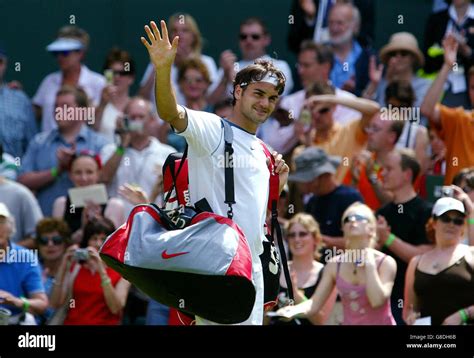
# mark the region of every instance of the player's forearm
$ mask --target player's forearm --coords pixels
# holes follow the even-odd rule
[[[179,113],[177,107],[177,102],[176,98],[171,82],[171,68],[166,69],[162,68],[156,70],[155,81],[155,91],[156,107],[160,118],[171,124],[174,120],[178,118]]]

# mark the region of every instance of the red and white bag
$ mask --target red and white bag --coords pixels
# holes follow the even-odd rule
[[[141,290],[155,300],[189,314],[196,315],[212,321],[224,324],[232,324],[244,321],[250,316],[255,300],[255,289],[251,280],[252,264],[250,249],[242,230],[230,219],[209,212],[196,213],[187,207],[185,213],[167,212],[153,205],[138,205],[132,211],[126,223],[109,236],[101,248],[100,255],[108,265]]]

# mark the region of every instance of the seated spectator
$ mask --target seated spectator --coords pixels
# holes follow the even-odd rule
[[[470,102],[467,93],[468,78],[467,77],[467,71],[474,63],[473,49],[474,45],[474,34],[470,31],[474,24],[474,6],[470,0],[452,0],[448,9],[443,9],[438,12],[431,14],[426,23],[424,38],[424,51],[426,62],[423,69],[426,75],[430,75],[434,74],[440,70],[443,64],[443,53],[441,50],[444,37],[449,33],[454,33],[459,46],[457,60],[458,71],[451,72],[448,78],[449,88],[445,93],[443,103],[449,106],[458,106],[469,107]]]
[[[177,103],[184,105],[185,99],[178,85],[178,69],[184,61],[191,57],[198,57],[206,65],[211,81],[215,83],[217,74],[217,68],[214,60],[209,56],[202,54],[203,39],[196,20],[189,14],[183,13],[177,13],[168,18],[167,29],[168,27],[171,39],[179,35],[179,42],[174,63],[171,72],[171,77],[176,96]],[[149,63],[141,80],[140,85],[139,95],[151,101],[154,107],[155,101],[155,75],[153,65]]]
[[[339,157],[330,157],[320,148],[311,147],[306,149],[299,155],[295,157],[295,164],[296,170],[288,176],[290,181],[299,183],[300,192],[313,195],[305,207],[305,211],[311,214],[319,224],[325,245],[330,250],[334,247],[343,248],[344,242],[340,225],[342,215],[351,204],[358,201],[362,201],[360,194],[353,188],[338,184],[335,178],[336,171],[341,161]]]
[[[369,70],[369,74],[370,82],[363,93],[363,97],[376,100],[380,105],[385,105],[385,95],[386,87],[393,81],[408,81],[411,85],[415,94],[415,99],[414,106],[418,108],[423,100],[432,81],[420,77],[416,75],[416,69],[424,64],[424,57],[418,46],[417,40],[411,33],[405,32],[394,33],[390,38],[389,43],[380,50],[380,58],[383,64],[377,66],[375,56],[370,59]]]
[[[266,53],[266,48],[271,44],[271,36],[266,25],[261,18],[251,17],[241,22],[239,32],[239,46],[242,58],[240,61],[236,62],[237,56],[229,50],[222,52],[220,58],[220,68],[216,77],[210,88],[209,103],[214,104],[227,98],[232,97],[234,77],[238,71],[252,64],[258,59],[263,59],[272,61],[275,66],[284,73],[286,80],[283,95],[290,94],[293,87],[293,82],[291,69],[286,61],[272,58]]]
[[[402,150],[395,150],[388,155],[385,161],[383,177],[384,181],[383,185],[385,189],[390,190],[393,194],[393,200],[379,209],[376,213],[378,217],[377,223],[378,243],[383,252],[390,253],[395,259],[398,267],[392,294],[392,312],[398,324],[403,324],[401,305],[407,265],[412,258],[430,250],[432,246],[427,237],[425,226],[431,215],[431,205],[420,198],[414,190],[413,185],[420,171],[420,166],[411,150],[404,149]]]
[[[293,288],[294,299],[296,304],[303,302],[313,295],[321,279],[324,265],[318,261],[321,257],[322,239],[318,224],[310,214],[298,213],[288,222],[287,233],[286,237],[291,254],[292,260],[288,262]],[[335,299],[335,295],[327,300],[327,305],[313,316],[300,320],[300,324],[304,325],[317,324],[324,324],[332,308]],[[278,307],[285,307],[288,303],[286,281],[282,272],[280,283],[280,293],[278,297]],[[270,322],[271,325],[279,325],[284,323],[274,317]]]
[[[450,108],[440,104],[438,102],[449,74],[451,71],[457,57],[458,44],[452,35],[448,35],[443,42],[444,54],[444,63],[436,79],[431,86],[421,106],[421,113],[430,119],[430,123],[444,142],[446,147],[446,161],[447,165],[445,179],[445,184],[449,185],[457,173],[464,168],[474,166],[474,149],[473,111],[460,108]],[[468,75],[469,81],[469,95],[471,104],[474,104],[474,66],[469,71]]]
[[[69,195],[56,198],[53,207],[53,217],[63,219],[68,225],[72,233],[72,240],[76,243],[80,242],[84,227],[91,218],[98,216],[103,216],[109,219],[114,223],[115,227],[118,227],[124,223],[126,219],[124,210],[125,210],[123,201],[115,197],[109,198],[108,203],[100,205],[89,201],[85,207],[74,207],[71,203],[71,199]],[[73,157],[69,170],[69,176],[75,187],[85,187],[99,183],[99,174],[101,167],[101,162],[98,156],[91,152],[83,151]]]
[[[311,126],[308,130],[306,125],[301,121],[297,121],[295,129],[297,133],[303,133],[302,140],[306,146],[318,146],[330,155],[340,156],[344,164],[340,166],[336,175],[336,179],[340,184],[352,162],[353,157],[360,153],[365,147],[367,142],[367,135],[364,129],[368,126],[371,119],[379,110],[378,104],[372,101],[355,97],[340,97],[335,95],[334,89],[327,84],[318,82],[313,85],[307,94],[311,96],[307,101],[307,108],[311,115]],[[361,118],[342,125],[335,123],[334,113],[338,105],[343,105],[359,112],[363,115]],[[301,146],[296,148],[294,154],[295,156],[305,147]]]
[[[61,28],[58,32],[57,39],[47,46],[46,50],[56,57],[60,71],[52,73],[45,77],[41,83],[33,99],[33,103],[36,111],[36,117],[41,119],[41,131],[47,131],[57,128],[57,122],[54,115],[55,111],[57,94],[61,87],[65,85],[82,88],[89,98],[91,105],[98,106],[102,91],[106,83],[105,78],[101,75],[92,71],[83,64],[89,43],[89,36],[86,31],[73,25],[68,25]]]
[[[318,43],[324,43],[329,39],[328,24],[328,14],[330,9],[337,0],[293,0],[291,13],[294,21],[290,23],[288,39],[288,44],[291,51],[297,53],[302,42],[307,39],[311,39]],[[353,2],[361,14],[360,29],[356,29],[355,35],[357,36],[357,41],[364,47],[368,46],[373,42],[374,36],[375,1],[371,0],[354,0]]]
[[[46,218],[39,221],[36,228],[36,242],[39,252],[40,259],[42,266],[42,279],[46,294],[50,300],[56,275],[64,254],[67,248],[70,244],[70,231],[67,223],[60,219],[50,218]],[[47,309],[39,318],[39,323],[43,324],[47,323],[54,316],[55,310],[49,305]]]
[[[142,187],[148,197],[151,197],[152,192],[162,171],[162,166],[168,155],[177,151],[172,147],[161,143],[156,138],[149,135],[148,127],[154,123],[155,119],[153,108],[150,102],[138,97],[131,99],[125,109],[125,115],[129,118],[130,130],[121,130],[121,145],[110,144],[104,147],[101,156],[105,164],[101,172],[101,181],[107,184],[110,197],[117,197],[119,188],[125,184],[129,184]],[[133,207],[128,201],[125,205],[125,212],[128,213]],[[119,129],[123,129],[123,122],[119,121]]]
[[[474,297],[473,293],[474,283],[474,247],[462,244],[463,231],[466,221],[467,210],[461,201],[451,197],[443,197],[436,202],[433,208],[434,227],[436,243],[433,249],[411,259],[407,271],[405,290],[405,302],[403,312],[403,317],[408,324],[413,324],[418,317],[430,317],[431,325],[458,325],[474,323]],[[471,217],[474,210],[471,203]]]
[[[369,59],[371,54],[369,49],[362,48],[355,37],[360,27],[361,16],[359,11],[354,5],[349,2],[338,2],[331,7],[328,20],[329,38],[329,43],[332,47],[334,52],[334,64],[331,71],[330,78],[333,85],[338,88],[354,93],[359,96],[369,81],[368,72]]]
[[[36,324],[32,315],[40,315],[45,311],[48,305],[48,300],[43,287],[39,265],[38,258],[32,250],[28,250],[11,242],[10,238],[14,232],[15,228],[14,220],[8,209],[4,204],[0,202],[0,307],[11,311],[10,324]],[[16,257],[16,260],[11,261],[10,257]]]
[[[415,150],[416,157],[422,168],[420,172],[425,173],[428,165],[428,144],[429,140],[426,128],[421,125],[421,121],[419,107],[415,107],[415,94],[411,85],[408,81],[399,81],[395,80],[388,84],[385,91],[385,101],[387,108],[385,120],[398,120],[404,122],[403,130],[396,145],[397,148],[406,148]]]
[[[207,103],[206,94],[211,82],[211,78],[204,62],[203,62],[198,58],[191,58],[186,60],[180,65],[178,73],[178,84],[181,92],[185,99],[184,106],[190,109],[202,111],[213,112],[213,108]],[[175,148],[180,152],[184,152],[186,141],[183,137],[178,135],[172,130],[170,126],[166,124],[165,127],[168,128],[167,143]]]
[[[21,158],[26,150],[28,143],[38,131],[31,101],[28,97],[21,89],[13,88],[10,84],[5,82],[5,73],[7,68],[8,60],[6,51],[0,46],[0,143],[3,147],[3,151],[11,155],[15,158]]]
[[[63,86],[56,95],[56,121],[59,128],[37,134],[30,143],[26,153],[23,158],[18,181],[37,193],[36,194],[44,216],[51,216],[54,201],[59,197],[64,195],[73,185],[67,173],[72,157],[78,152],[86,149],[98,153],[108,141],[86,126],[88,102],[86,93],[77,87]]]
[[[368,135],[367,147],[368,151],[364,151],[357,155],[352,162],[351,169],[347,173],[343,183],[350,185],[359,190],[365,202],[371,209],[376,210],[393,199],[392,193],[384,188],[383,181],[383,170],[386,164],[387,158],[394,149],[402,132],[404,125],[404,121],[393,121],[383,120],[381,112],[372,118],[366,131]]]
[[[64,321],[64,325],[119,325],[130,286],[130,283],[113,270],[107,267],[100,257],[98,251],[107,236],[115,230],[114,224],[108,219],[100,217],[88,222],[84,229],[84,234],[80,246],[86,253],[78,256],[77,245],[70,246],[67,250],[58,269],[53,290],[51,294],[51,306],[57,309],[64,305],[70,303],[66,300],[69,289],[71,290],[75,305],[69,308],[67,315]]]
[[[95,120],[93,124],[93,128],[104,136],[112,143],[115,139],[115,135],[116,123],[119,116],[123,114],[124,109],[130,99],[129,90],[135,79],[135,63],[128,52],[117,48],[112,48],[108,54],[104,66],[104,73],[109,73],[110,77],[105,88],[103,89],[99,105],[96,109]]]
[[[15,221],[16,226],[14,232],[10,237],[11,241],[18,245],[29,248],[35,248],[35,233],[37,222],[44,218],[37,200],[31,191],[23,185],[5,178],[0,173],[0,200],[6,205]]]
[[[375,249],[376,241],[376,219],[371,209],[360,203],[354,203],[345,211],[342,220],[346,250],[332,259],[325,267],[321,281],[311,299],[297,305],[284,307],[277,312],[287,319],[309,317],[321,309],[335,287],[341,296],[344,313],[343,325],[396,325],[390,309],[390,297],[397,269],[396,261],[391,257]]]

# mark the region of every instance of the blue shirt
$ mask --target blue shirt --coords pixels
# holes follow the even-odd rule
[[[39,293],[45,293],[42,281],[37,251],[26,249],[13,243],[9,243],[7,250],[0,253],[0,290],[4,290],[17,297],[31,297],[32,294]],[[9,305],[0,305],[0,306],[11,311],[13,315],[23,312],[22,310]]]
[[[20,90],[11,89],[4,85],[0,87],[0,142],[3,146],[3,151],[10,154],[14,157],[22,157],[26,149],[29,142],[38,131],[32,105],[30,100],[25,93]]]
[[[58,166],[58,162],[56,152],[59,147],[72,147],[66,142],[57,129],[47,132],[41,132],[35,136],[29,145],[21,164],[20,175],[30,172],[48,170]],[[37,198],[44,216],[51,216],[54,202],[56,198],[67,195],[67,190],[73,186],[67,172],[63,172],[55,181],[37,191]],[[99,154],[103,146],[108,143],[107,139],[83,125],[75,140],[77,152],[87,149]]]
[[[344,83],[356,75],[355,71],[356,63],[362,52],[362,49],[358,42],[354,40],[352,48],[348,56],[344,62],[342,62],[334,55],[334,62],[333,67],[330,74],[330,79],[333,85],[338,88],[343,88]]]
[[[358,201],[363,203],[363,198],[357,190],[351,187],[340,185],[332,192],[326,195],[320,196],[313,196],[306,205],[305,211],[313,216],[319,224],[321,233],[324,235],[334,237],[339,237],[343,236],[341,220],[344,212],[351,204]]]

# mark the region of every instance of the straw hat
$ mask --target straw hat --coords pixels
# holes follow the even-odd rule
[[[389,43],[383,47],[380,51],[380,58],[384,64],[388,63],[389,53],[399,50],[405,50],[411,52],[414,56],[419,66],[423,66],[425,61],[424,56],[418,46],[418,42],[416,38],[410,33],[406,32],[400,32],[393,34],[390,38]]]

